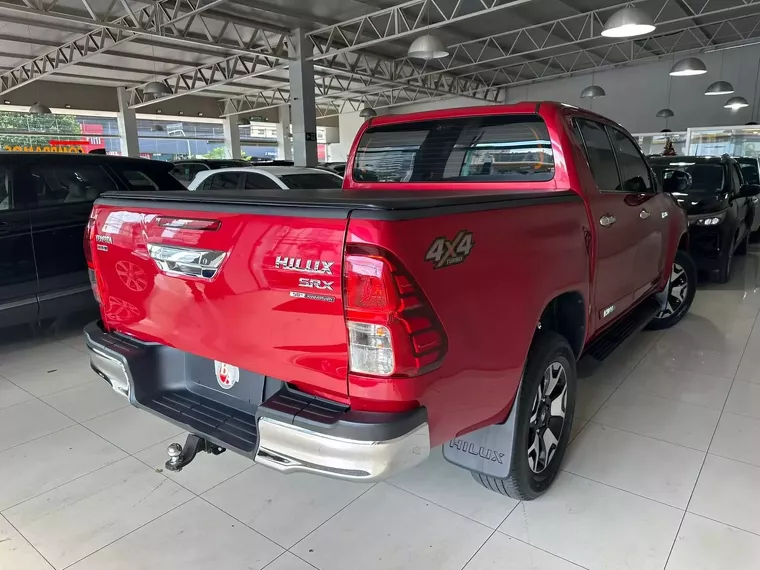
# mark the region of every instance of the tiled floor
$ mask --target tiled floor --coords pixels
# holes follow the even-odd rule
[[[665,333],[642,332],[595,371],[583,364],[573,442],[555,486],[539,500],[523,504],[487,491],[443,460],[438,449],[421,467],[376,485],[349,484],[305,475],[282,476],[228,452],[217,457],[202,455],[183,472],[173,475],[162,470],[167,444],[184,438],[173,426],[130,407],[90,371],[80,336],[74,331],[45,339],[0,342],[0,570],[72,569],[77,570],[195,569],[342,570],[408,569],[459,570],[568,570],[572,569],[709,570],[760,568],[760,247],[737,262],[736,273],[728,286],[703,285],[688,318]]]

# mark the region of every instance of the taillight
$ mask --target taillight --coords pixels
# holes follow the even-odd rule
[[[374,246],[348,245],[344,266],[344,301],[349,339],[350,371],[354,373],[381,376],[414,376],[428,371],[440,365],[447,350],[447,338],[443,327],[429,302],[420,288],[403,266],[391,253]]]
[[[89,218],[83,238],[83,247],[86,261],[88,268],[88,275],[94,297],[99,304],[102,304],[97,281],[97,275],[94,268],[92,245],[92,240],[94,232],[96,220],[92,217]]]

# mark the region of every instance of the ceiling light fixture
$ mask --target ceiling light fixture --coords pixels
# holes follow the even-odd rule
[[[47,106],[36,101],[29,109],[29,114],[37,114],[41,115],[44,114],[52,114],[51,109]]]
[[[410,46],[407,53],[408,57],[426,60],[439,59],[448,56],[449,52],[440,39],[432,35],[427,35],[416,38]]]
[[[163,82],[157,81],[151,81],[144,86],[142,90],[144,94],[151,95],[155,97],[159,97],[165,95],[170,94],[171,90]]]
[[[449,51],[443,44],[439,38],[431,34],[426,34],[415,39],[410,46],[407,53],[408,57],[426,60],[437,59],[443,58],[449,55]],[[430,3],[426,2],[427,10],[427,19],[428,29],[430,26]]]
[[[203,115],[203,112],[199,112],[196,114],[200,117],[204,116]]]
[[[739,96],[735,96],[730,98],[724,105],[724,108],[735,110],[750,106],[748,102],[744,97]]]
[[[11,104],[11,101],[9,100],[4,100],[4,104],[9,105]]]
[[[184,111],[180,111],[182,110],[178,111],[178,115],[182,116],[184,115]]]
[[[366,106],[360,111],[359,116],[364,119],[368,120],[372,118],[377,117],[377,112],[372,108],[368,106]]]
[[[607,96],[605,90],[601,87],[597,85],[590,85],[584,89],[581,93],[580,98],[594,98]]]
[[[730,94],[734,93],[734,88],[729,82],[720,80],[722,81],[716,81],[709,85],[705,92],[705,95],[709,96]]]
[[[671,68],[670,75],[679,77],[682,76],[686,76],[701,75],[707,73],[707,68],[703,61],[695,57],[688,57],[679,61]]]
[[[671,118],[675,116],[674,112],[669,108],[664,108],[657,112],[656,117],[659,118]]]
[[[162,109],[156,109],[156,113],[158,114],[162,114]]]
[[[629,6],[616,11],[607,21],[601,33],[602,36],[616,38],[620,38],[637,36],[649,33],[656,29],[653,19],[647,13],[640,9],[635,7]]]

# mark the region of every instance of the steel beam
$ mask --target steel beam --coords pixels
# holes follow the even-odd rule
[[[34,58],[7,72],[0,75],[0,95],[4,94],[99,54],[103,53],[114,47],[140,37],[136,30],[148,30],[154,33],[161,34],[168,30],[177,29],[180,24],[195,17],[205,11],[223,3],[226,0],[177,0],[174,12],[168,20],[163,17],[168,15],[162,10],[159,4],[148,5],[137,11],[121,17],[109,23],[110,27],[104,26],[80,36],[40,56]]]
[[[113,31],[122,31],[159,40],[196,47],[210,48],[223,52],[244,55],[264,55],[288,62],[287,52],[281,47],[287,34],[247,23],[240,23],[230,18],[223,18],[202,13],[195,13],[189,16],[182,16],[189,5],[193,11],[200,3],[212,2],[216,0],[159,0],[138,9],[132,6],[125,0],[110,2],[105,13],[96,12],[88,0],[77,0],[83,9],[76,13],[61,8],[58,0],[0,0],[0,12],[13,12],[44,20],[91,27],[95,30],[106,28]],[[141,16],[147,8],[153,19]],[[160,22],[161,30],[156,30],[154,22]]]
[[[454,2],[444,2],[440,0],[411,0],[401,4],[310,32],[308,36],[314,45],[316,54],[311,58],[317,60],[337,54],[364,49],[376,44],[405,37],[425,31],[518,6],[533,0],[478,0],[472,4],[458,0]]]

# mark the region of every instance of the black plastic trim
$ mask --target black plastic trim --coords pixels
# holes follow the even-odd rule
[[[436,191],[400,190],[347,191],[336,190],[245,191],[185,192],[107,192],[97,200],[96,204],[130,208],[157,208],[209,212],[234,212],[284,216],[346,219],[350,216],[359,219],[402,220],[489,210],[561,203],[582,200],[581,196],[571,190],[510,192]]]

